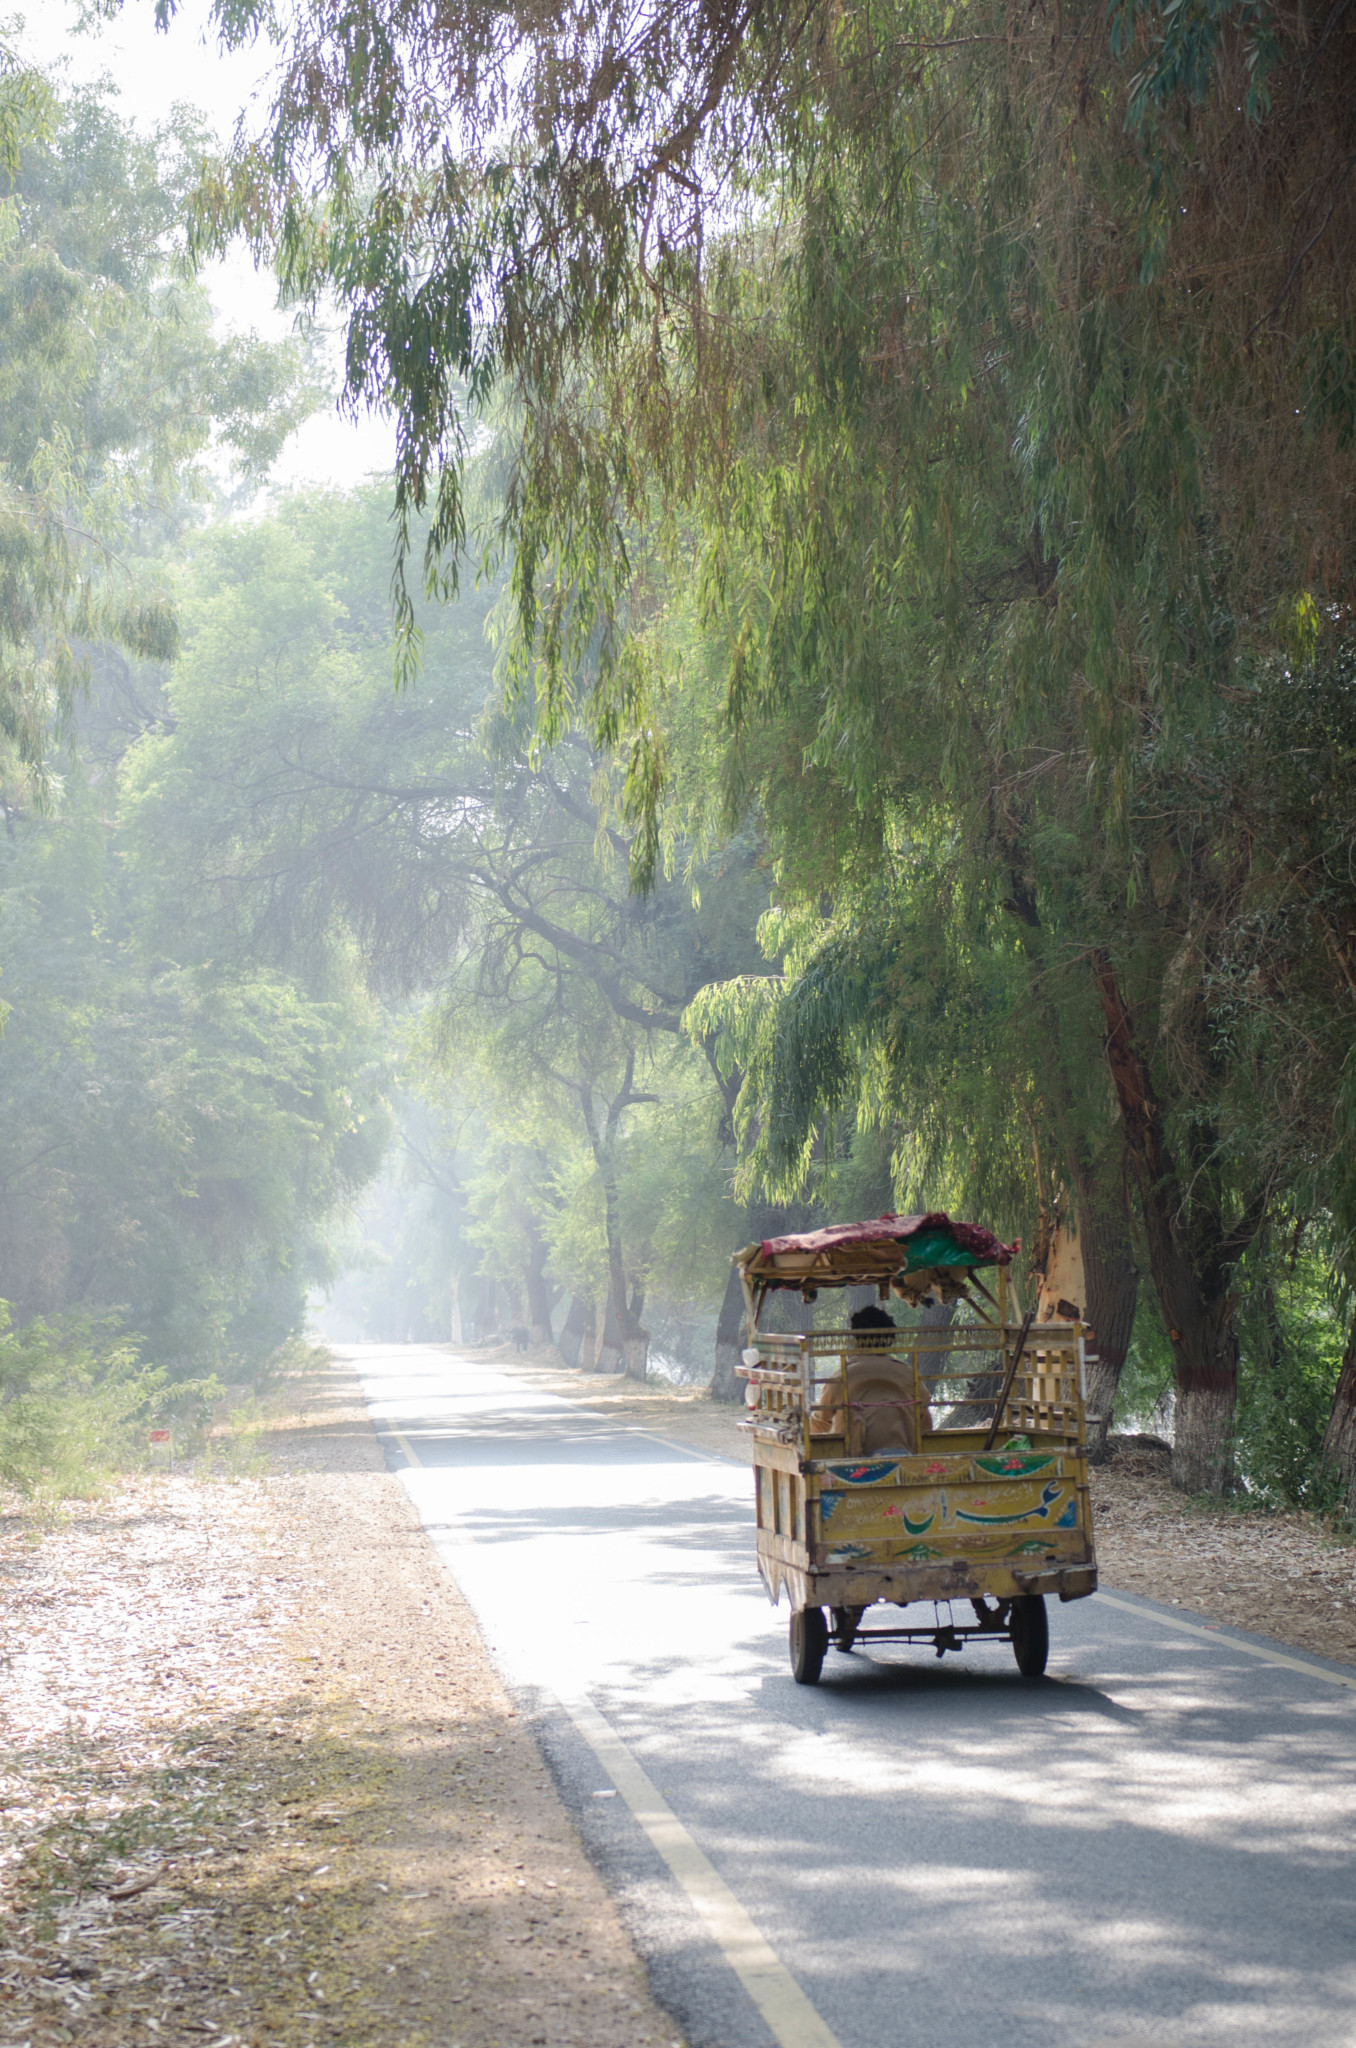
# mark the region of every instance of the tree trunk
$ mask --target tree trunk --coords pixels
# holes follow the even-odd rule
[[[623,1363],[622,1368],[628,1376],[641,1379],[645,1377],[649,1335],[632,1315],[623,1260],[623,1251],[620,1228],[620,1205],[610,1157],[603,1174],[606,1237],[609,1283],[609,1328],[615,1328],[615,1337]]]
[[[572,1296],[557,1348],[564,1363],[569,1369],[578,1369],[582,1366],[591,1366],[593,1362],[594,1322],[593,1305],[576,1294]],[[588,1341],[587,1358],[583,1355],[586,1336]]]
[[[1349,1513],[1356,1513],[1356,1323],[1352,1323],[1328,1421],[1325,1429],[1321,1450],[1322,1459],[1338,1474],[1345,1487],[1345,1505]]]
[[[601,1373],[624,1373],[626,1366],[624,1340],[616,1312],[613,1296],[610,1291],[606,1297],[601,1342],[598,1349],[597,1370]]]
[[[1138,1185],[1152,1277],[1173,1348],[1177,1377],[1172,1482],[1187,1493],[1227,1492],[1233,1477],[1233,1431],[1237,1392],[1238,1347],[1233,1320],[1232,1270],[1239,1251],[1207,1195],[1195,1196],[1190,1226],[1185,1220],[1187,1207],[1176,1167],[1162,1137],[1162,1112],[1147,1066],[1135,1046],[1130,1019],[1108,954],[1096,953],[1093,963],[1107,1031],[1107,1056],[1120,1108],[1130,1160]]]
[[[548,1345],[551,1341],[552,1291],[545,1274],[547,1249],[535,1219],[528,1217],[523,1219],[530,1254],[524,1278],[532,1343],[536,1345]]]
[[[628,1055],[623,1086],[600,1122],[596,1116],[592,1089],[586,1085],[578,1090],[584,1119],[603,1191],[605,1235],[608,1275],[608,1311],[603,1344],[604,1354],[615,1348],[620,1364],[615,1368],[634,1378],[645,1378],[650,1338],[631,1311],[624,1268],[620,1197],[616,1173],[615,1146],[620,1117],[626,1107],[635,1101],[653,1099],[633,1094],[634,1053]]]
[[[1163,1113],[1147,1063],[1135,1043],[1132,1023],[1109,953],[1094,948],[1090,960],[1106,1029],[1105,1050],[1128,1156],[1140,1197],[1152,1278],[1175,1351],[1177,1417],[1173,1464],[1173,1483],[1190,1492],[1227,1490],[1232,1480],[1232,1436],[1237,1387],[1237,1347],[1233,1324],[1232,1271],[1260,1216],[1230,1231],[1209,1191],[1208,1175],[1189,1175],[1193,1196],[1189,1210],[1183,1185],[1163,1137]],[[1120,1377],[1133,1309],[1129,1258],[1116,1248],[1116,1229],[1103,1241],[1095,1224],[1092,1263],[1104,1252],[1094,1324],[1110,1355],[1096,1395],[1103,1402],[1108,1381]],[[1046,968],[1039,913],[1022,849],[1011,849],[1012,893],[1008,908],[1017,919],[1037,974]],[[1079,1125],[1059,1049],[1058,1019],[1052,1015],[1046,1036],[1067,1151],[1073,1154]],[[1082,1176],[1082,1161],[1070,1157],[1076,1181]],[[1097,1200],[1089,1213],[1096,1217],[1103,1205]]]
[[[628,1326],[623,1335],[624,1368],[627,1376],[642,1381],[647,1377],[649,1332],[642,1328],[640,1321],[644,1303],[644,1286],[639,1278],[633,1279],[628,1307]]]
[[[1179,1359],[1174,1410],[1173,1483],[1187,1493],[1220,1493],[1229,1490],[1233,1476],[1233,1442],[1237,1395],[1237,1346],[1227,1335],[1211,1362],[1209,1337],[1195,1345],[1196,1359]]]
[[[477,1345],[486,1343],[497,1326],[496,1304],[497,1286],[493,1277],[482,1275],[478,1280],[474,1318],[474,1341]]]
[[[637,1381],[645,1381],[648,1373],[649,1332],[641,1330],[638,1336],[625,1339],[623,1345],[623,1369],[626,1376]]]
[[[1012,892],[1007,907],[1017,920],[1034,979],[1033,994],[1044,1018],[1043,1048],[1046,1090],[1076,1200],[1085,1299],[1077,1302],[1081,1317],[1096,1334],[1096,1350],[1088,1355],[1087,1401],[1089,1454],[1093,1463],[1103,1459],[1118,1386],[1133,1328],[1138,1286],[1124,1173],[1126,1136],[1112,1148],[1098,1144],[1089,1132],[1086,1108],[1074,1089],[1062,1044],[1061,1017],[1048,992],[1045,938],[1026,857],[1016,846],[1010,852]],[[1102,955],[1096,963],[1104,1009],[1108,998],[1100,978]],[[1125,1104],[1117,1084],[1118,1101],[1124,1121]]]
[[[1084,1273],[1084,1300],[1077,1305],[1092,1334],[1088,1347],[1086,1400],[1090,1462],[1103,1462],[1118,1388],[1134,1326],[1139,1280],[1122,1168],[1122,1146],[1118,1143],[1112,1156],[1070,1158],[1069,1166],[1077,1203],[1077,1232]]]
[[[741,1402],[744,1397],[744,1386],[735,1373],[745,1341],[744,1323],[745,1309],[742,1287],[737,1269],[732,1264],[722,1302],[717,1325],[715,1345],[715,1367],[709,1390],[711,1400],[730,1403]]]

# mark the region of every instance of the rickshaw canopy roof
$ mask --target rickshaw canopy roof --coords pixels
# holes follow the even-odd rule
[[[902,1217],[891,1213],[860,1222],[828,1226],[816,1231],[770,1238],[746,1246],[734,1259],[746,1282],[766,1288],[853,1285],[935,1267],[977,1267],[1008,1264],[1019,1246],[1007,1245],[984,1227],[952,1219],[943,1211]]]

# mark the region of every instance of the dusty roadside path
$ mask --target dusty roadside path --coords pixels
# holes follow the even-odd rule
[[[519,1724],[462,1599],[419,1528],[398,1480],[387,1474],[350,1372],[332,1365],[305,1384],[299,1411],[264,1431],[253,1473],[234,1477],[147,1477],[37,1538],[13,1513],[0,1528],[0,2048],[75,2042],[94,2048],[323,2048],[324,2043],[438,2048],[681,2045],[674,2022],[655,2005],[611,1899],[587,1860],[529,1732]]]

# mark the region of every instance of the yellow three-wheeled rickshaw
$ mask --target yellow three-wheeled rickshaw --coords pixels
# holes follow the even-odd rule
[[[1047,1592],[1069,1601],[1096,1589],[1084,1426],[1084,1328],[1080,1322],[1013,1321],[1007,1268],[1014,1251],[986,1230],[935,1214],[882,1218],[749,1244],[735,1259],[745,1296],[749,1337],[742,1364],[754,1454],[758,1567],[774,1603],[786,1588],[791,1604],[791,1662],[798,1683],[818,1682],[830,1640],[843,1651],[858,1641],[930,1642],[939,1656],[979,1637],[1009,1640],[1023,1675],[1040,1676],[1048,1656]],[[759,1330],[766,1303],[781,1289],[813,1302],[823,1290],[874,1289],[874,1298],[832,1328],[799,1335]],[[862,1627],[868,1609],[932,1604],[932,1619]],[[945,1315],[961,1304],[973,1318],[960,1325]]]

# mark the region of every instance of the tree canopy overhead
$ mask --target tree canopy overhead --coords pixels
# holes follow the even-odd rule
[[[1116,742],[1127,685],[1170,695],[1181,667],[1211,666],[1224,576],[1232,632],[1271,635],[1311,588],[1342,600],[1351,571],[1341,463],[1354,416],[1346,291],[1353,215],[1351,49],[1341,14],[1094,4],[1046,16],[977,5],[945,19],[923,4],[793,10],[713,5],[482,10],[380,1],[301,8],[282,29],[260,7],[231,0],[216,11],[226,39],[272,30],[284,47],[271,118],[201,190],[203,235],[246,227],[301,296],[334,289],[349,315],[349,397],[393,405],[399,422],[398,486],[406,513],[433,497],[428,570],[451,571],[462,532],[466,410],[497,394],[515,451],[499,532],[512,543],[524,656],[540,657],[550,715],[584,663],[605,737],[646,720],[617,632],[634,614],[636,573],[657,509],[698,511],[727,534],[746,500],[740,452],[799,448],[805,400],[873,415],[884,487],[843,461],[829,472],[848,497],[835,522],[883,511],[876,574],[936,539],[956,577],[975,539],[957,472],[998,455],[1011,480],[992,572],[1026,585],[1030,654],[1087,679],[1089,743],[1104,757]]]

